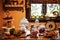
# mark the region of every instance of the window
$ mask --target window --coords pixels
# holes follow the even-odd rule
[[[47,16],[52,17],[53,17],[53,12],[56,11],[60,13],[60,3],[59,5],[60,2],[55,0],[55,1],[50,2],[52,1],[40,1],[34,0],[36,1],[30,0],[26,0],[26,4],[25,2],[26,8],[26,17],[29,21],[34,22],[35,19],[38,18],[40,22],[44,22],[48,21],[45,16],[46,14],[50,14]],[[59,17],[56,19],[52,21],[60,21],[60,17],[59,19],[60,15],[59,13]],[[51,20],[50,18],[49,20]]]
[[[51,14],[55,11],[59,12],[60,13],[60,4],[46,4],[47,6],[47,13]],[[58,15],[60,16],[60,14]]]
[[[31,4],[31,18],[40,18],[38,17],[42,15],[42,4]]]

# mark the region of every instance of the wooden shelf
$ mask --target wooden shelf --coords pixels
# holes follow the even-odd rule
[[[11,5],[7,4],[9,5],[5,5],[5,7],[23,7],[25,5]]]
[[[41,18],[40,17],[39,22],[45,22],[49,21],[60,22],[60,17],[55,18],[57,19],[53,19]],[[34,19],[30,19],[32,18],[28,19],[30,22],[34,22],[36,20]]]
[[[16,0],[17,1],[13,0],[11,1],[9,0],[5,0],[3,3],[3,9],[6,10],[19,10],[23,11],[24,10],[25,2],[24,3],[25,0],[20,2],[20,3]]]

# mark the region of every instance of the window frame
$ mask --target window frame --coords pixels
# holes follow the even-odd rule
[[[56,4],[52,2],[50,2],[48,3],[49,2],[44,1],[46,2],[42,1],[44,2],[33,2],[30,0],[26,0],[25,4],[26,12],[26,18],[27,18],[29,22],[34,22],[35,21],[35,17],[34,20],[32,17],[31,19],[31,3],[36,3],[34,4],[38,3],[36,4],[40,3],[39,4],[41,3],[43,6],[42,5],[42,10],[44,14],[45,15],[47,11],[47,5],[45,4],[49,3],[47,4]],[[60,20],[58,19],[54,20],[50,19],[51,20],[46,20],[46,18],[40,19],[39,17],[39,22],[44,22],[51,21],[60,22]],[[30,7],[28,9],[27,6],[28,4]],[[59,2],[56,3],[60,4]],[[29,2],[29,4],[26,3]],[[58,18],[60,18],[59,16]]]

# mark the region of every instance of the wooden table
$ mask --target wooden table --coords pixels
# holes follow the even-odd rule
[[[12,39],[3,39],[6,40],[50,40],[50,38],[32,38],[28,39],[22,38],[16,38]]]
[[[34,38],[26,39],[26,37],[22,37],[24,38],[21,37],[25,35],[25,34],[19,37],[9,38],[11,39],[6,39],[7,40],[52,40],[52,38],[46,38],[42,36],[46,36],[45,34],[47,33],[44,33],[44,35],[39,37],[40,38]],[[47,36],[50,36],[52,34],[58,34],[54,31],[48,32],[48,35]],[[55,40],[55,39],[54,38],[54,40]],[[5,40],[5,39],[4,39],[4,40]]]

